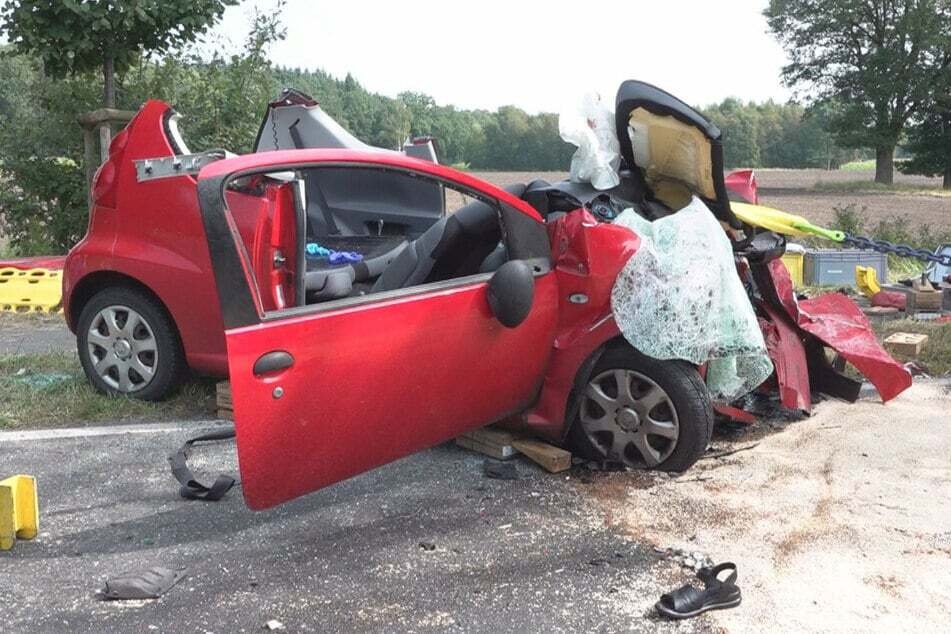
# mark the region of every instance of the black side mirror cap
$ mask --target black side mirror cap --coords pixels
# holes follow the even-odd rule
[[[487,291],[487,300],[494,315],[505,327],[514,328],[521,324],[528,316],[532,308],[534,297],[534,276],[532,267],[523,260],[510,260],[502,265],[493,275],[489,283]]]

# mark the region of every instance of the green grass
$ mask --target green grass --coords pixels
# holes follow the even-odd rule
[[[45,427],[102,422],[146,422],[206,418],[212,414],[215,401],[214,382],[206,380],[187,384],[169,400],[161,403],[148,403],[127,398],[106,396],[95,391],[86,380],[75,354],[54,353],[39,355],[0,356],[0,430],[30,427]]]
[[[951,374],[951,324],[936,324],[905,319],[886,322],[884,326],[876,329],[877,333],[882,340],[892,334],[898,332],[926,334],[929,338],[923,347],[917,361],[928,369],[932,376],[938,376]],[[894,354],[896,359],[903,362],[916,360],[910,357]]]
[[[874,170],[876,166],[876,162],[875,159],[867,159],[869,160],[854,161],[846,163],[840,166],[840,171],[867,171]]]
[[[853,181],[817,181],[813,186],[812,191],[828,193],[896,193],[920,195],[938,197],[951,197],[951,190],[943,189],[939,186],[930,187],[906,183],[894,183],[890,185],[867,180],[855,180]]]

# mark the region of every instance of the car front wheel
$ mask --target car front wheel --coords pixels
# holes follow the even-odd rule
[[[569,431],[568,443],[576,454],[597,462],[621,464],[626,467],[657,469],[667,471],[684,471],[694,464],[706,450],[713,430],[714,414],[711,401],[703,380],[695,367],[683,361],[662,361],[650,358],[626,346],[608,349],[595,366],[581,393],[576,416]]]
[[[185,364],[181,345],[175,326],[161,305],[147,293],[132,288],[116,287],[103,290],[92,297],[84,307],[77,323],[77,344],[79,357],[85,373],[95,388],[103,393],[129,396],[143,400],[162,400],[177,386]]]

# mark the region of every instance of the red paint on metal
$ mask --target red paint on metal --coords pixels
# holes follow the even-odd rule
[[[760,319],[760,325],[763,332],[768,354],[774,366],[776,385],[782,406],[789,409],[811,412],[811,389],[806,354],[800,331],[791,321],[789,317],[776,308],[764,302],[760,302],[757,307],[768,316],[768,320]]]
[[[889,355],[878,341],[867,319],[860,309],[851,299],[839,293],[831,293],[798,302],[793,294],[791,281],[784,265],[778,260],[773,260],[768,266],[782,305],[797,326],[837,352],[873,383],[885,403],[911,386],[912,378],[909,372]]]
[[[581,365],[603,345],[620,334],[611,310],[610,297],[618,273],[641,244],[638,236],[626,228],[598,222],[590,213],[582,209],[566,214],[548,225],[549,234],[560,293],[558,327],[553,350],[538,400],[526,417],[526,424],[535,433],[554,441],[560,441],[567,430],[566,416],[569,398]]]
[[[730,173],[725,178],[725,184],[726,188],[732,191],[751,204],[758,204],[758,184],[753,170],[739,170]]]
[[[714,402],[713,407],[715,412],[733,421],[748,424],[755,424],[758,420],[755,415],[739,408],[731,406],[727,404],[719,402]]]
[[[195,370],[217,376],[227,376],[227,359],[223,325],[212,270],[197,200],[196,178],[187,175],[138,183],[134,160],[175,155],[165,130],[164,119],[170,107],[163,102],[150,99],[112,143],[110,157],[97,174],[93,189],[95,199],[86,236],[70,251],[64,266],[64,307],[70,328],[75,328],[70,307],[74,291],[88,275],[105,272],[117,273],[132,279],[151,290],[168,309],[179,330],[188,363]],[[277,165],[333,163],[376,164],[408,169],[456,182],[496,198],[536,220],[542,220],[534,208],[497,187],[451,168],[396,154],[319,149],[278,151],[242,156],[213,163],[202,170],[202,176],[241,171],[260,171]],[[289,276],[267,280],[268,288],[259,288],[267,306],[291,302],[293,285]],[[238,226],[256,228],[262,213],[272,214],[259,204],[236,205],[231,211]],[[242,232],[248,253],[255,254],[252,233]],[[286,240],[288,224],[279,230]],[[229,205],[238,199],[229,192]]]
[[[881,307],[892,307],[904,311],[907,307],[907,295],[899,291],[879,291],[870,298],[870,302],[872,306]]]
[[[254,509],[266,508],[431,446],[526,407],[533,399],[550,354],[558,316],[558,281],[553,272],[536,279],[535,301],[528,319],[515,329],[504,328],[493,316],[487,303],[485,282],[293,317],[227,332],[229,359],[242,486],[247,504]],[[294,356],[294,366],[273,376],[255,377],[251,370],[259,355],[272,350],[286,350]],[[282,397],[275,399],[275,388],[283,389]]]

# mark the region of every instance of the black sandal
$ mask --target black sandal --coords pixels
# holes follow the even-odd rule
[[[664,594],[654,608],[662,615],[671,619],[683,619],[696,616],[710,610],[731,608],[739,605],[742,599],[740,589],[736,584],[737,576],[736,564],[726,562],[712,568],[704,567],[696,575],[703,582],[705,589],[701,590],[689,584],[669,593]],[[721,572],[732,569],[731,573],[724,581],[718,578]]]

